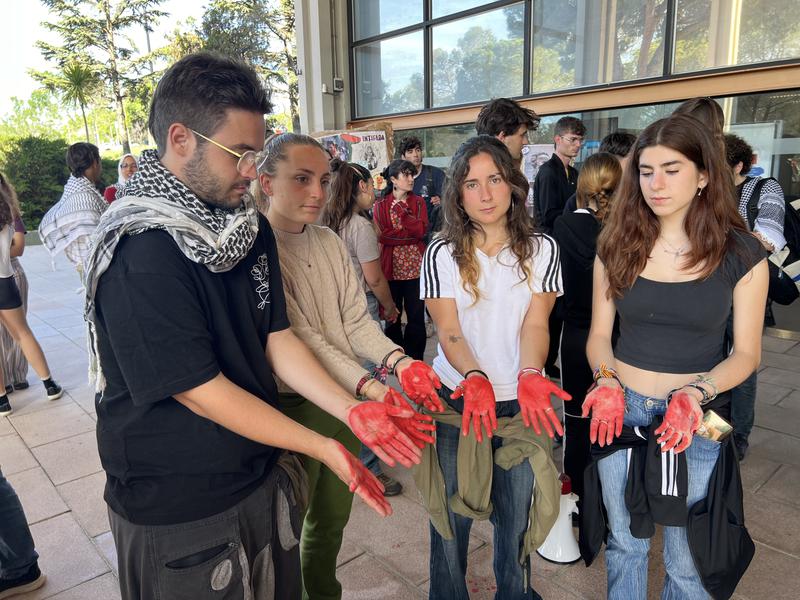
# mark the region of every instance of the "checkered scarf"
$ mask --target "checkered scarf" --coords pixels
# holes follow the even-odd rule
[[[105,388],[97,345],[94,301],[99,279],[108,268],[118,243],[125,235],[134,235],[153,229],[164,230],[171,236],[180,250],[189,260],[203,265],[215,273],[228,271],[247,255],[255,240],[258,230],[258,215],[253,198],[246,194],[240,207],[230,210],[213,207],[201,201],[196,195],[161,164],[155,151],[147,150],[142,153],[139,163],[139,170],[118,193],[118,198],[102,216],[93,237],[90,253],[84,264],[85,306],[84,315],[88,325],[88,337],[90,353],[90,380],[94,380],[97,392]]]

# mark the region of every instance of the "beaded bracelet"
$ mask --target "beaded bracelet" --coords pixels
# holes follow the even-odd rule
[[[718,395],[718,389],[715,384],[712,378],[702,374],[698,375],[692,383],[695,384],[705,384],[709,386],[712,390],[711,396],[709,401],[715,399]]]

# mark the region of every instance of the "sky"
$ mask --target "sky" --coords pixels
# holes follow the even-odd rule
[[[0,68],[0,118],[11,110],[11,96],[27,99],[38,85],[27,73],[28,69],[45,70],[48,66],[35,44],[36,40],[43,40],[53,43],[58,43],[58,38],[41,26],[41,22],[48,20],[49,14],[43,4],[37,0],[0,0],[0,13],[3,17],[0,21],[0,54],[3,58]],[[166,43],[166,34],[171,32],[179,22],[185,22],[187,18],[193,17],[199,21],[203,13],[205,2],[194,0],[167,0],[159,7],[170,15],[154,27],[154,31],[151,35],[151,47],[156,48]],[[146,39],[143,31],[132,31],[130,35],[141,52],[146,52]]]

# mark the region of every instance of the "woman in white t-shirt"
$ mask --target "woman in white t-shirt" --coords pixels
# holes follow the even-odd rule
[[[493,437],[499,417],[520,418],[539,435],[542,428],[551,437],[564,432],[550,401],[551,392],[568,401],[570,397],[541,374],[549,344],[548,318],[556,297],[562,294],[558,245],[549,236],[537,234],[525,207],[529,183],[515,165],[506,147],[492,136],[477,136],[464,143],[453,157],[442,201],[445,217],[443,230],[427,249],[423,261],[420,289],[440,337],[433,368],[442,382],[441,398],[461,416],[461,436],[473,433],[478,443],[491,444],[494,451],[502,445],[500,437]],[[494,564],[498,599],[524,600],[541,598],[529,585],[530,559],[519,562],[531,507],[534,479],[531,466],[525,461],[507,470],[493,466],[491,496],[491,521],[494,526]],[[454,539],[445,539],[431,526],[430,600],[468,600],[465,576],[471,518],[453,512],[451,504],[447,506]],[[438,420],[436,448],[448,499],[457,491],[458,428]],[[549,442],[545,451],[551,461]]]

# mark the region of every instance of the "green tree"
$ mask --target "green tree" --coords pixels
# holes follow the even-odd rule
[[[89,127],[86,117],[86,109],[93,94],[98,88],[100,81],[95,69],[89,64],[73,62],[66,65],[58,72],[41,72],[31,71],[31,75],[47,89],[57,94],[68,104],[79,106],[83,120],[86,142],[90,141]]]
[[[119,135],[125,152],[130,152],[130,138],[124,103],[125,87],[136,80],[143,65],[142,60],[135,60],[135,46],[127,33],[131,27],[150,27],[167,13],[156,9],[164,0],[41,0],[53,16],[52,21],[43,22],[43,26],[59,35],[62,41],[59,45],[40,41],[36,44],[46,59],[54,62],[62,68],[80,57],[88,56],[91,65],[104,81],[108,95],[116,105]]]
[[[33,136],[49,138],[55,138],[61,136],[65,121],[62,107],[53,94],[45,89],[34,90],[27,101],[16,97],[11,97],[12,109],[0,122],[0,137],[7,138]]]

